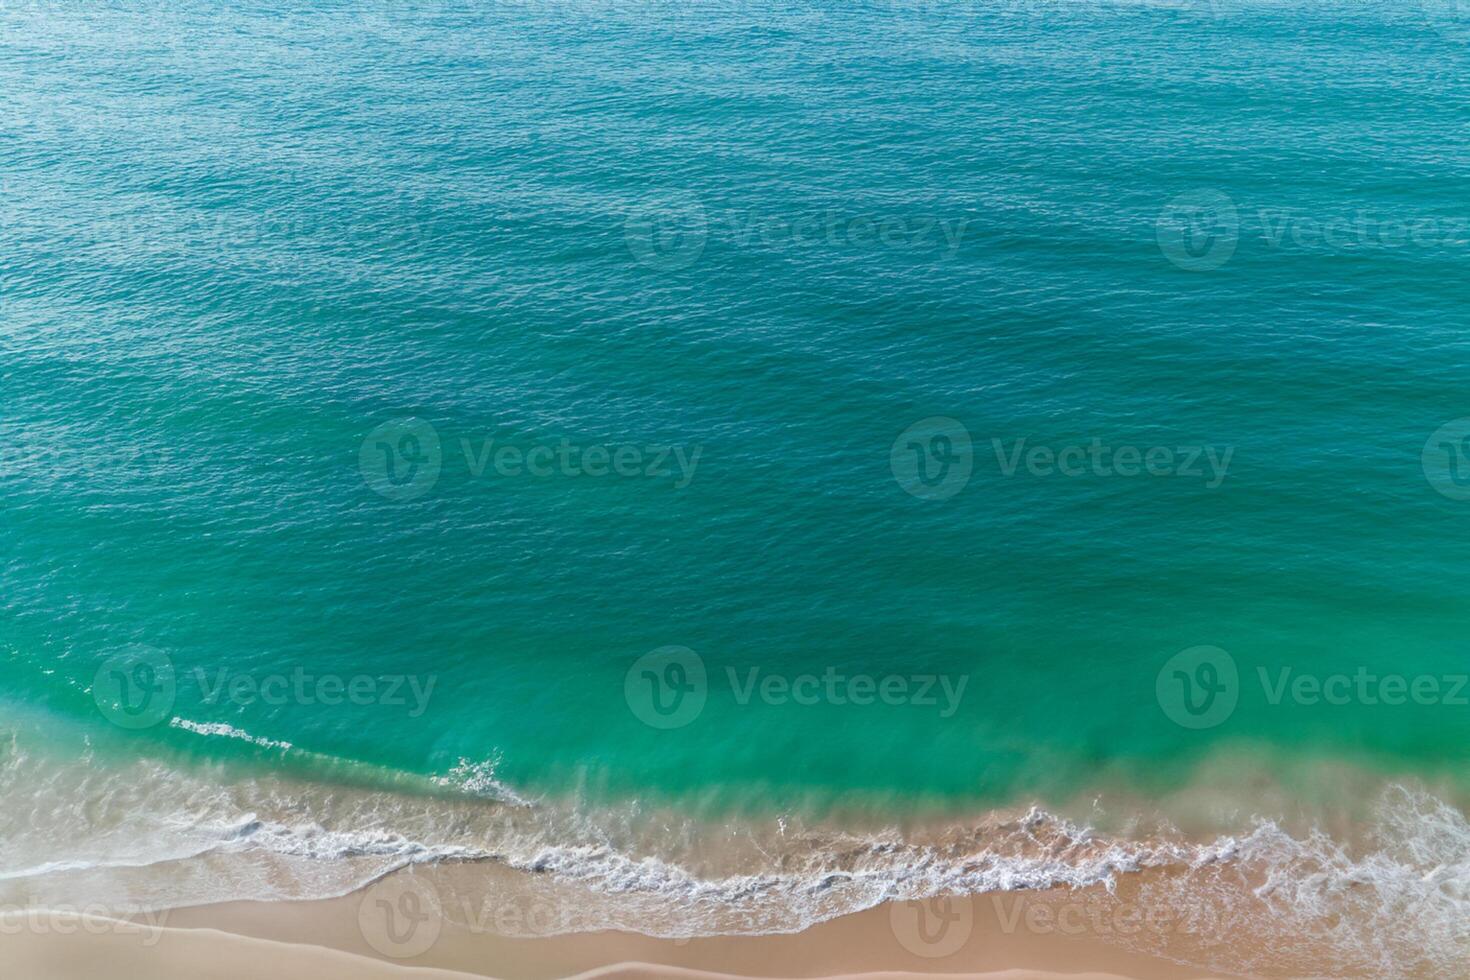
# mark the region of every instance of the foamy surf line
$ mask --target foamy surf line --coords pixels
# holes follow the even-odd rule
[[[1470,952],[1470,828],[1460,810],[1423,792],[1385,789],[1366,849],[1353,849],[1321,832],[1293,835],[1269,820],[1201,842],[1173,836],[1112,837],[1040,809],[994,812],[924,831],[847,832],[795,818],[714,823],[641,807],[601,807],[574,800],[528,800],[495,779],[493,763],[462,763],[445,775],[417,780],[435,793],[387,791],[264,776],[241,778],[212,767],[198,772],[141,760],[115,767],[36,760],[16,751],[0,776],[12,807],[0,832],[0,905],[104,908],[122,913],[198,906],[234,900],[305,900],[344,897],[410,868],[430,869],[447,922],[485,929],[485,908],[507,889],[534,893],[554,912],[537,926],[544,937],[612,930],[663,939],[788,935],[887,903],[1021,893],[1084,895],[1095,905],[1166,911],[1191,947],[1185,961],[1246,973],[1251,964],[1221,947],[1219,924],[1271,938],[1279,946],[1360,965],[1374,976],[1410,975],[1405,966]],[[1177,937],[1145,934],[1112,936],[1119,945],[1161,954]],[[53,826],[38,827],[18,816],[43,809],[60,814]],[[242,733],[201,726],[200,737],[239,740]],[[56,799],[94,800],[84,813],[55,805]]]
[[[498,758],[477,762],[462,758],[449,773],[437,776],[427,777],[428,782],[435,786],[519,806],[531,806],[531,801],[517,794],[494,776]],[[208,738],[223,738],[242,742],[260,748],[278,750],[283,754],[310,761],[326,768],[338,767],[347,760],[298,748],[289,742],[259,736],[225,723],[202,723],[176,716],[168,721],[171,728]]]
[[[155,926],[143,931],[124,921],[93,915],[59,912],[57,922],[65,925],[65,934],[29,934],[7,943],[6,952],[15,968],[28,975],[45,975],[53,980],[90,979],[103,972],[113,980],[194,980],[201,963],[209,963],[212,977],[254,980],[264,971],[281,980],[513,980],[516,974],[397,963],[375,956],[315,943],[289,942],[236,932],[226,916],[216,915],[214,926]],[[886,970],[819,974],[816,980],[1103,980],[1141,980],[1140,975],[1090,970],[1083,972],[1043,970],[1031,968],[959,973]],[[620,980],[626,978],[673,980],[746,980],[755,974],[626,958],[575,972],[557,974],[560,980]],[[56,948],[64,941],[68,949],[65,965]],[[326,917],[322,910],[304,910],[308,916]],[[762,980],[797,980],[762,974]],[[146,935],[148,946],[138,941]]]

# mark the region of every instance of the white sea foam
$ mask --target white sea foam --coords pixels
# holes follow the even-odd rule
[[[192,732],[199,735],[225,737],[246,742],[260,747],[290,750],[293,746],[288,742],[273,740],[256,736],[225,723],[200,723],[177,717],[170,719],[170,727]]]
[[[435,784],[482,798],[527,807],[531,805],[530,801],[514,792],[505,784],[496,778],[496,772],[499,762],[499,757],[477,762],[463,758],[447,775],[432,777]]]
[[[1266,819],[1202,842],[1171,833],[1111,836],[1035,808],[919,831],[846,832],[793,815],[728,822],[696,820],[631,804],[620,808],[525,797],[496,779],[494,762],[463,762],[423,784],[428,793],[385,791],[140,762],[118,767],[44,761],[13,749],[0,774],[7,805],[0,813],[0,902],[98,903],[121,912],[227,900],[337,897],[407,865],[475,861],[520,871],[582,895],[546,931],[618,928],[665,936],[787,932],[889,900],[1065,888],[1174,909],[1201,929],[1246,929],[1275,954],[1298,949],[1304,962],[1337,962],[1376,976],[1436,975],[1437,961],[1470,953],[1470,825],[1456,807],[1423,792],[1386,789],[1362,842],[1350,845],[1321,832],[1293,833]],[[1243,949],[1204,945],[1189,953],[1203,967],[1244,972],[1253,967]],[[203,736],[236,739],[276,750],[283,744],[225,727],[180,725]],[[1146,951],[1171,953],[1146,933],[1117,940]]]

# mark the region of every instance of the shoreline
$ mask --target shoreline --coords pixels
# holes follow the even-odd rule
[[[934,930],[923,930],[911,916],[915,902],[886,903],[784,935],[722,936],[677,940],[610,931],[533,936],[469,929],[435,915],[396,931],[374,917],[377,909],[410,907],[404,898],[441,867],[402,871],[342,898],[293,902],[233,902],[169,911],[162,922],[147,924],[73,912],[49,913],[26,928],[11,920],[0,937],[0,956],[22,975],[79,980],[254,980],[266,974],[277,980],[471,980],[609,980],[639,977],[672,980],[731,980],[748,977],[770,980],[882,980],[972,978],[991,980],[1239,980],[1247,975],[1194,969],[1165,958],[1124,949],[1099,936],[1029,928],[1005,928],[1005,917],[976,914]],[[1015,892],[975,896],[977,910],[987,901],[1021,902],[1072,897],[1066,888],[1020,897]],[[1014,921],[1035,919],[1022,911]]]
[[[261,778],[216,787],[209,774],[140,764],[105,775],[121,785],[115,810],[90,813],[86,830],[128,847],[153,840],[159,830],[142,801],[179,800],[193,808],[172,854],[63,866],[34,860],[0,886],[0,957],[38,964],[34,976],[67,976],[125,978],[234,977],[222,963],[203,976],[171,952],[205,932],[288,946],[273,953],[284,980],[338,968],[298,963],[301,949],[318,947],[378,962],[371,975],[423,976],[425,970],[509,980],[558,980],[639,963],[635,971],[687,970],[703,976],[800,977],[987,975],[1019,970],[1050,977],[1092,972],[1139,980],[1245,977],[1440,977],[1464,948],[1463,902],[1447,889],[1469,834],[1458,806],[1397,785],[1368,805],[1361,790],[1365,774],[1334,766],[1338,800],[1355,798],[1375,819],[1360,825],[1339,808],[1337,826],[1293,833],[1268,821],[1221,837],[1154,836],[1147,821],[1118,837],[1040,810],[988,811],[965,823],[914,824],[905,833],[857,834],[829,826],[796,827],[703,823],[671,811],[645,810],[615,845],[604,835],[618,813],[591,813],[547,802],[527,809],[481,799],[442,798]],[[1181,791],[1167,802],[1204,816],[1221,811],[1229,761],[1201,772],[1198,795]],[[122,915],[143,928],[90,931],[75,924]],[[41,846],[57,832],[31,827],[11,843]],[[81,767],[95,793],[99,774]],[[321,897],[286,897],[293,888]]]
[[[467,793],[501,786],[490,771],[467,770],[459,792],[434,795],[250,773],[225,781],[219,771],[142,758],[114,768],[16,750],[7,777],[34,810],[82,789],[108,803],[45,827],[14,823],[7,880],[0,881],[0,948],[58,963],[96,946],[103,961],[134,962],[138,977],[158,975],[158,949],[73,929],[7,925],[44,909],[157,923],[169,948],[183,942],[173,928],[332,949],[394,965],[516,980],[556,980],[629,963],[751,977],[978,974],[1024,969],[1060,976],[1089,970],[1142,980],[1182,977],[1441,977],[1467,946],[1463,899],[1453,888],[1470,833],[1459,798],[1448,799],[1336,761],[1300,762],[1272,782],[1234,752],[1202,763],[1189,783],[1151,801],[1122,785],[1091,797],[1092,821],[1078,821],[1088,800],[980,811],[965,820],[914,817],[871,832],[831,819],[717,820],[665,806],[596,807],[551,797],[520,806]],[[397,909],[427,931],[363,918]],[[1272,817],[1244,817],[1238,800],[1250,797]],[[966,932],[952,950],[944,946],[947,920]],[[93,841],[83,850],[57,850],[67,840]]]

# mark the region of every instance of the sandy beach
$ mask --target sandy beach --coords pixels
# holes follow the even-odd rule
[[[385,897],[412,894],[422,874],[407,873],[407,887],[385,883],[339,899],[305,902],[229,903],[122,921],[79,913],[34,912],[9,918],[0,943],[0,957],[17,976],[77,980],[106,976],[111,980],[350,980],[491,977],[506,980],[552,980],[556,978],[830,978],[983,977],[998,980],[1204,980],[1227,975],[1197,971],[1165,959],[1124,950],[1091,931],[1082,918],[1050,920],[1013,903],[1017,896],[974,896],[966,914],[940,924],[947,907],[931,905],[932,922],[919,924],[912,903],[889,904],[826,922],[796,934],[669,940],[616,932],[514,937],[427,918],[391,935],[377,914]],[[514,916],[500,914],[499,926],[515,928]]]

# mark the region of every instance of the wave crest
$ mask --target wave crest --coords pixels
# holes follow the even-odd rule
[[[240,899],[303,899],[341,896],[408,865],[443,864],[445,887],[467,919],[492,889],[503,895],[507,878],[563,897],[545,933],[619,928],[664,937],[791,932],[887,901],[1022,892],[1053,902],[1086,892],[1092,901],[1170,908],[1188,925],[1183,938],[1149,933],[1116,937],[1122,945],[1217,970],[1253,972],[1247,949],[1269,949],[1276,969],[1287,959],[1308,973],[1328,961],[1373,976],[1409,976],[1470,953],[1470,823],[1454,805],[1420,790],[1385,788],[1359,843],[1350,844],[1319,830],[1296,834],[1261,818],[1239,832],[1196,841],[1168,829],[1130,836],[1102,833],[1042,809],[995,811],[941,826],[856,832],[789,813],[768,819],[704,820],[632,803],[620,808],[522,796],[495,778],[495,761],[461,763],[411,793],[139,762],[104,767],[89,758],[67,763],[27,756],[13,745],[0,773],[8,805],[0,813],[0,902],[106,906],[119,914]],[[1219,941],[1230,933],[1265,940],[1244,946]],[[201,736],[237,738],[246,733],[208,731]]]

